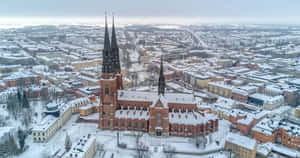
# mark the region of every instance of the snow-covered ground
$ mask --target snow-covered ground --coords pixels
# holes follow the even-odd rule
[[[18,158],[39,157],[43,157],[43,155],[46,151],[51,154],[64,149],[64,145],[65,137],[68,132],[72,141],[72,142],[76,142],[81,136],[89,134],[95,135],[97,140],[97,144],[103,144],[105,152],[112,152],[116,156],[122,158],[133,157],[136,151],[132,150],[117,148],[117,131],[113,131],[107,130],[104,131],[99,129],[96,124],[90,123],[76,123],[77,118],[78,120],[78,115],[73,115],[63,128],[62,128],[51,138],[49,142],[45,143],[33,143],[33,139],[30,135],[27,139],[27,144],[31,147],[21,155],[16,157]],[[176,148],[176,150],[180,151],[200,153],[204,151],[210,150],[216,147],[215,140],[219,140],[221,142],[219,146],[221,147],[224,146],[225,137],[229,130],[230,123],[225,120],[220,120],[219,125],[219,131],[212,134],[212,142],[208,144],[205,149],[196,148],[192,138],[176,137],[161,137],[151,136],[147,133],[145,133],[141,136],[140,141],[149,147],[150,152],[152,158],[164,157],[163,148],[164,145],[169,145]],[[128,148],[136,148],[136,137],[134,132],[126,131],[122,131],[120,134],[120,143],[126,143]],[[178,155],[178,158],[192,157],[189,155]],[[211,155],[216,155],[222,157],[222,154],[212,154]],[[157,149],[155,153],[155,148]]]

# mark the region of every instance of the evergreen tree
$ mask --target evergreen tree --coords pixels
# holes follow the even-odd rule
[[[23,94],[22,105],[23,108],[30,108],[27,96],[24,90]]]
[[[18,131],[18,137],[19,141],[20,149],[23,150],[25,145],[26,134],[24,132],[24,130],[23,132],[20,128]]]
[[[17,96],[19,104],[20,103],[22,102],[22,96],[20,90],[18,88],[17,92]]]

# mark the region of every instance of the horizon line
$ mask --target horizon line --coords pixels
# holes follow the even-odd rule
[[[174,25],[190,25],[213,24],[262,24],[285,25],[299,25],[300,21],[297,21],[298,17],[278,18],[274,18],[263,17],[259,18],[253,17],[208,17],[192,16],[188,17],[184,16],[163,16],[159,17],[155,16],[115,16],[116,21],[115,21],[117,25],[142,25],[153,24],[155,25],[160,24],[169,25],[167,24]],[[48,25],[46,24],[53,25],[59,25],[68,24],[72,25],[85,24],[89,24],[93,25],[104,24],[104,16],[0,16],[0,25]]]

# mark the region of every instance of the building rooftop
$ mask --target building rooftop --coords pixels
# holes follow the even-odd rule
[[[87,151],[96,140],[97,139],[93,136],[89,134],[89,135],[81,137],[74,145],[73,143],[73,146],[69,152],[67,153],[66,153],[65,157],[72,158],[83,158],[83,157]]]
[[[243,136],[233,133],[229,133],[226,138],[227,143],[228,142],[239,146],[250,150],[254,150],[255,149],[256,141],[256,140],[249,138],[245,136]]]

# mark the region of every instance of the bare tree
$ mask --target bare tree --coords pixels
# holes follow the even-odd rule
[[[136,158],[150,158],[150,155],[148,147],[144,144],[143,143],[139,143],[138,145],[137,143],[136,152]]]
[[[141,132],[134,132],[134,134],[136,138],[136,158],[149,158],[150,156],[149,150],[148,148],[144,143],[140,142],[140,138],[142,137],[143,133]]]
[[[199,148],[200,148],[204,149],[207,143],[207,138],[204,136],[195,136],[194,138],[196,147]]]
[[[165,147],[164,146],[164,150],[166,157],[167,158],[175,158],[175,153],[176,149],[173,147],[169,145]]]

